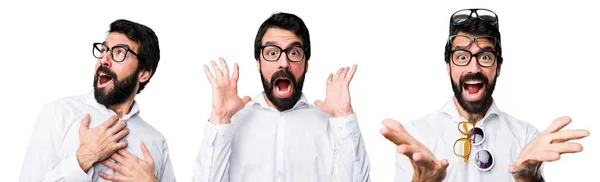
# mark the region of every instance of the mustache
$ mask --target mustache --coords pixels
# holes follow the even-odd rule
[[[107,74],[105,75],[113,79],[114,80],[118,79],[117,78],[117,75],[107,67],[105,66],[100,66],[97,70],[95,76],[98,77],[100,73],[102,73]]]
[[[459,85],[462,86],[463,86],[466,81],[475,80],[481,80],[484,84],[488,84],[489,83],[489,79],[484,75],[480,72],[473,74],[468,74],[461,77],[459,81]]]
[[[283,69],[276,72],[272,75],[270,84],[274,84],[277,79],[280,78],[286,78],[290,80],[291,84],[295,85],[296,83],[296,79],[291,71],[290,71],[286,69]]]

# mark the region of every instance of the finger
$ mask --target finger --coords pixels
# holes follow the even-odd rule
[[[102,125],[101,123],[101,127],[105,128],[106,129],[110,128],[111,127],[119,120],[119,115],[117,114],[112,115],[110,118],[108,118]]]
[[[80,132],[89,129],[90,119],[89,113],[88,115],[87,112],[81,122],[80,128]]]
[[[554,120],[552,123],[543,133],[553,133],[557,131],[558,131],[563,128],[567,125],[572,121],[570,117],[566,116],[562,116]]]
[[[140,142],[140,147],[145,161],[147,162],[152,166],[154,165],[154,161],[149,151],[146,147],[144,143],[142,142]]]
[[[532,155],[531,156],[529,160],[524,161],[521,165],[526,165],[524,164],[533,162],[535,163],[540,162],[548,162],[555,161],[560,159],[560,154],[556,152],[548,151],[538,151],[540,152],[536,152]]]
[[[571,140],[584,138],[588,136],[590,134],[588,130],[580,129],[576,129],[578,130],[564,130],[553,133],[550,136],[552,139],[551,143],[562,143]]]
[[[382,122],[383,125],[392,130],[396,132],[404,133],[408,133],[407,132],[402,125],[398,122],[392,119],[387,118],[389,119],[384,119]]]
[[[124,157],[118,153],[114,153],[109,157],[112,159],[121,164],[127,164],[127,160],[124,158],[126,157]]]
[[[128,144],[127,140],[122,140],[124,141],[119,142],[114,145],[114,150],[117,150],[125,148]]]
[[[564,143],[560,143],[550,144],[548,149],[546,151],[556,152],[560,154],[567,153],[577,153],[582,151],[583,150],[583,146],[581,144],[573,142],[568,142]]]
[[[208,67],[209,66],[203,65],[205,74],[206,74],[207,79],[208,79],[211,84],[211,85],[215,85],[216,80],[215,79],[213,75]]]
[[[346,79],[350,81],[352,80],[355,73],[357,69],[357,65],[355,63],[350,70],[347,76],[346,75]]]
[[[413,160],[413,154],[418,152],[419,150],[415,147],[405,144],[401,144],[396,147],[397,152],[398,152],[408,157],[409,159]]]
[[[125,137],[125,136],[129,134],[129,128],[126,128],[120,131],[116,134],[115,134],[113,139],[115,140],[113,141],[118,141]]]
[[[449,161],[445,159],[444,159],[440,161],[441,170],[445,170],[444,171],[448,168],[449,164]]]
[[[245,105],[249,102],[251,101],[251,97],[247,96],[244,96],[242,99],[242,101],[244,104]]]
[[[334,75],[333,74],[329,74],[328,78],[327,79],[327,84],[329,82],[333,82],[333,79]]]
[[[124,149],[121,149],[117,151],[118,154],[123,157],[127,160],[137,159],[138,157],[136,156]]]
[[[323,103],[324,102],[320,100],[316,100],[314,103],[314,105],[318,107],[320,109],[322,109]]]
[[[345,67],[339,77],[341,79],[346,79],[348,72],[350,68],[349,67]]]
[[[105,160],[101,162],[101,164],[120,173],[124,173],[127,172],[123,170],[125,170],[124,167],[109,160]]]
[[[419,152],[415,152],[412,157],[416,164],[420,166],[423,166],[430,169],[434,169],[438,167],[439,164],[437,162],[435,158],[432,157],[434,156],[424,155],[423,153]]]
[[[411,142],[409,141],[407,136],[389,129],[390,128],[384,128],[380,130],[381,134],[387,139],[392,142],[396,145],[409,144],[411,144]]]
[[[110,134],[115,134],[121,131],[126,127],[126,122],[127,124],[126,120],[121,120],[117,122],[116,121],[116,125],[115,123],[112,127],[111,126],[108,130]]]
[[[102,178],[109,181],[124,181],[126,180],[124,176],[117,174],[113,175],[105,173],[106,172],[102,172],[98,175]]]
[[[215,61],[211,61],[211,65],[215,73],[216,78],[217,80],[221,80],[221,79],[223,76],[223,74]]]
[[[335,81],[339,79],[341,74],[342,71],[343,73],[344,68],[340,68],[336,73],[334,76],[334,80],[332,81]]]
[[[239,77],[239,67],[237,63],[235,63],[234,66],[234,71],[232,77],[236,82],[238,81]]]
[[[229,71],[228,66],[225,60],[223,60],[225,59],[221,57],[219,58],[221,66],[223,72],[223,76],[226,78],[229,78],[230,74],[229,76]]]

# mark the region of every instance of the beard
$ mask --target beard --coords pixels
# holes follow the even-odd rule
[[[281,111],[285,111],[291,109],[298,102],[302,95],[302,89],[306,71],[303,73],[297,81],[293,73],[288,70],[279,70],[273,74],[269,83],[261,71],[260,73],[264,91],[267,97],[271,103],[275,106],[277,110]],[[274,95],[273,91],[275,86],[275,84],[278,78],[287,78],[291,82],[293,90],[292,91],[292,95],[288,97],[284,98],[280,98]]]
[[[94,79],[94,85],[93,83],[94,91],[94,95],[97,102],[107,107],[112,105],[124,103],[135,91],[137,84],[137,75],[140,70],[138,69],[131,75],[126,77],[122,80],[118,79],[117,75],[108,68],[104,66],[102,66],[97,69]],[[113,87],[112,89],[104,87],[105,88],[98,88],[98,81],[100,72],[107,75],[113,82]]]
[[[496,75],[494,79],[490,83],[488,78],[480,72],[475,74],[469,74],[465,75],[460,78],[459,83],[457,83],[451,78],[452,87],[454,92],[454,96],[455,96],[460,106],[467,112],[471,114],[477,114],[482,113],[487,111],[491,104],[493,99],[492,94],[495,88],[497,77]],[[484,93],[483,97],[479,100],[475,101],[467,101],[463,96],[464,86],[465,82],[470,80],[480,80],[485,83],[485,87],[480,89],[484,89]]]

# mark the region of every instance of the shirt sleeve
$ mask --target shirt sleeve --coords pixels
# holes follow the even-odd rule
[[[229,168],[230,163],[229,161],[231,153],[231,146],[233,135],[234,126],[231,124],[215,125],[209,122],[207,122],[204,133],[204,137],[202,142],[201,147],[193,168],[193,182],[206,182],[225,181],[229,181]]]
[[[169,153],[168,145],[166,141],[167,140],[163,141],[163,146],[162,165],[160,170],[161,172],[157,177],[160,182],[175,182],[176,180],[173,168],[170,160]]]
[[[43,108],[36,121],[34,127],[26,153],[21,172],[19,181],[23,182],[38,181],[92,181],[93,167],[87,173],[83,171],[79,165],[76,155],[74,154],[63,158],[60,147],[62,143],[62,130],[64,123],[60,114],[55,112],[55,105],[49,104]]]
[[[333,162],[332,181],[349,182],[357,182],[370,181],[369,170],[370,172],[370,162],[366,152],[365,145],[361,135],[356,115],[354,114],[348,116],[339,118],[330,118],[329,120],[333,137],[334,149]]]

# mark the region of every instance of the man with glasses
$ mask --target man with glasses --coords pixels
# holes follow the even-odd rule
[[[339,69],[335,75],[330,74],[327,82],[326,101],[316,101],[314,106],[309,104],[307,98],[301,93],[311,53],[309,33],[303,21],[295,15],[286,13],[275,13],[260,26],[255,40],[254,55],[263,85],[264,91],[252,99],[248,96],[241,98],[237,94],[238,64],[234,65],[231,77],[226,61],[220,58],[220,67],[212,60],[213,75],[208,66],[204,66],[205,73],[213,88],[213,99],[211,115],[207,122],[200,151],[194,166],[194,181],[310,181],[369,181],[369,160],[367,156],[357,120],[350,103],[349,84],[356,70],[356,66]]]
[[[170,161],[167,143],[162,134],[147,123],[139,115],[140,110],[134,99],[144,88],[156,71],[160,56],[158,39],[153,30],[146,26],[126,20],[117,20],[112,23],[104,42],[93,44],[93,56],[98,59],[95,66],[96,70],[94,75],[93,90],[84,95],[64,98],[47,104],[42,110],[35,124],[22,168],[20,181],[176,181]]]
[[[458,11],[452,15],[450,23],[450,35],[447,41],[445,53],[445,60],[454,95],[440,110],[403,126],[394,120],[387,119],[382,122],[386,126],[380,131],[384,136],[398,146],[396,158],[396,181],[421,181],[543,181],[541,167],[543,162],[558,160],[563,153],[576,153],[582,151],[581,144],[568,142],[570,140],[583,138],[589,135],[588,130],[560,130],[572,121],[569,117],[559,117],[542,133],[528,123],[519,120],[498,109],[492,95],[503,62],[497,16],[494,12],[484,9],[467,9]]]

